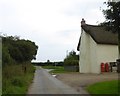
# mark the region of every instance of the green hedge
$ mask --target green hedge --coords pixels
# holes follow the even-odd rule
[[[78,66],[79,65],[79,61],[77,60],[65,60],[64,62],[64,66]]]

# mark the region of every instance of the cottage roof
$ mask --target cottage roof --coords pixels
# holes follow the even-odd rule
[[[81,25],[81,28],[92,37],[94,41],[98,44],[105,44],[114,45],[118,45],[118,36],[117,38],[118,34],[116,33],[112,33],[114,32],[108,31],[104,28],[106,27],[101,26],[93,25],[84,24],[86,25]],[[78,52],[79,51],[80,41],[81,41],[81,37],[80,36],[79,42],[77,48]]]

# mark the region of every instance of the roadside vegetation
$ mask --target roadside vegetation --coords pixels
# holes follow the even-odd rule
[[[6,96],[6,94],[26,94],[27,91],[29,86],[30,85],[33,78],[34,73],[33,75],[35,69],[34,68],[30,63],[28,63],[25,65],[27,68],[26,72],[25,74],[23,68],[22,70],[22,65],[17,65],[5,66],[7,67],[2,69],[4,70],[3,73],[3,78],[2,76],[3,82],[2,80],[3,85],[2,90],[3,90],[2,94]]]
[[[93,94],[93,96],[96,94],[97,95],[103,94],[107,94],[111,95],[114,94],[112,95],[117,95],[119,91],[118,90],[118,80],[113,80],[111,81],[106,81],[93,84],[87,87],[87,91],[91,94]],[[119,82],[120,82],[120,81],[119,80]]]
[[[32,81],[35,69],[31,63],[31,61],[33,58],[34,60],[37,53],[38,46],[35,45],[35,43],[29,40],[20,39],[19,37],[15,36],[16,37],[10,36],[2,36],[2,92],[3,96],[5,95],[5,96],[9,94],[26,94],[26,93],[31,82]]]
[[[2,61],[1,61],[1,57],[2,57],[1,54],[2,52],[1,52],[1,48],[0,48],[0,96],[2,95]],[[0,45],[1,46],[1,44]],[[1,42],[0,42],[1,43]]]
[[[53,69],[53,70],[49,72],[51,73],[59,73],[74,72],[78,72],[79,70],[79,62],[78,64],[79,60],[79,56],[75,54],[77,53],[74,51],[73,51],[69,52],[69,53],[64,60],[64,62],[60,61],[62,62],[50,62],[50,60],[46,60],[48,61],[44,63],[36,63],[38,64],[34,63],[32,64],[40,66],[41,64],[42,68],[49,69]]]
[[[78,66],[79,64],[78,65],[79,61],[79,55],[77,55],[75,51],[73,51],[69,52],[69,53],[64,60],[64,66]]]
[[[79,70],[79,55],[77,55],[75,51],[73,51],[69,52],[69,53],[64,60],[64,67],[66,71],[78,72]]]

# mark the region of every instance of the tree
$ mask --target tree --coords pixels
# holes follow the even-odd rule
[[[36,59],[37,49],[38,51],[38,47],[39,46],[35,45],[35,43],[29,40],[19,39],[19,37],[15,36],[16,37],[10,36],[4,37],[3,35],[2,40],[3,47],[2,47],[3,63],[2,61],[3,65],[14,63],[12,62],[15,61],[17,63],[23,63],[29,61],[33,60],[31,59]]]
[[[34,42],[27,40],[18,40],[16,43],[17,46],[16,46],[20,51],[20,53],[21,51],[23,58],[24,56],[23,61],[29,61],[30,60],[31,62],[32,59],[36,59],[37,49],[38,51],[38,46],[36,46]],[[19,54],[19,56],[20,56],[20,55]]]
[[[111,30],[113,32],[118,34],[118,42],[119,56],[119,60],[120,58],[120,1],[118,2],[105,2],[106,6],[107,4],[107,9],[105,10],[103,10],[104,16],[105,14],[106,21],[101,24],[105,26],[106,26],[107,30]]]
[[[3,67],[9,64],[14,62],[14,61],[11,57],[9,53],[9,51],[7,47],[3,44],[2,47],[2,60],[3,66],[2,64]]]
[[[64,59],[64,64],[67,65],[78,65],[79,58],[78,54],[77,56],[75,51],[71,51],[70,53],[69,51],[69,55]]]

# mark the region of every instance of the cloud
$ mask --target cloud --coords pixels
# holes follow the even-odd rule
[[[105,1],[97,0],[89,0],[91,1],[85,0],[0,0],[0,20],[3,22],[0,22],[0,31],[9,35],[16,35],[21,36],[21,38],[29,39],[35,42],[39,47],[37,58],[37,61],[45,61],[48,59],[53,60],[51,61],[58,60],[63,60],[66,55],[66,50],[72,50],[72,49],[76,50],[77,45],[80,35],[80,24],[81,18],[85,18],[86,22],[89,24],[94,24],[98,21],[100,22],[104,20],[100,8],[103,5],[101,4]]]

